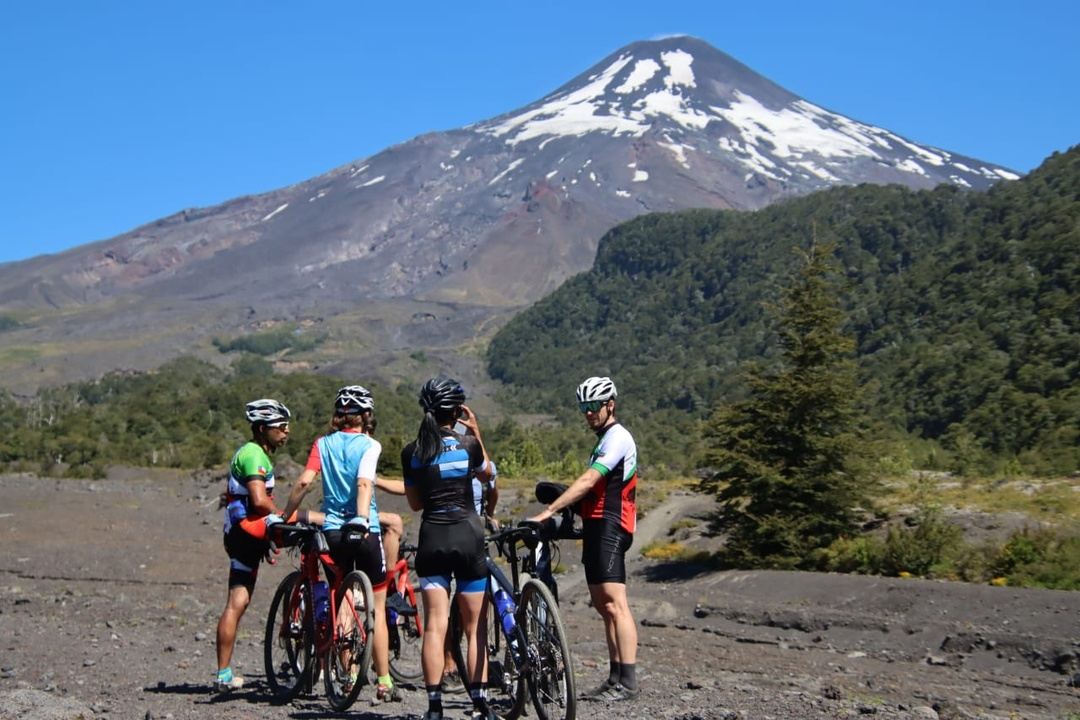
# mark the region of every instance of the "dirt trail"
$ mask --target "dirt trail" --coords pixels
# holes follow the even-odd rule
[[[1068,683],[1080,669],[1080,593],[1022,590],[921,581],[782,572],[722,573],[635,558],[630,561],[630,596],[639,623],[642,694],[632,705],[581,705],[578,718],[750,719],[855,718],[975,718],[1055,720],[1080,718],[1080,693]],[[314,695],[282,708],[269,704],[260,675],[263,624],[272,589],[294,561],[286,554],[277,566],[263,568],[253,603],[241,627],[235,665],[251,680],[250,687],[223,699],[207,692],[214,667],[214,627],[225,596],[226,557],[222,549],[216,483],[175,473],[140,474],[136,477],[93,482],[0,475],[0,718],[333,718],[323,698]],[[602,627],[580,582],[573,580],[580,550],[564,542],[563,557],[570,570],[561,580],[562,611],[573,645],[579,687],[589,687],[607,670]],[[702,508],[699,497],[674,494],[641,521],[635,549],[663,536],[673,519]],[[349,717],[418,717],[425,707],[423,692],[412,690],[401,705],[372,708],[367,693]],[[465,718],[467,707],[458,695],[447,697],[447,718]]]

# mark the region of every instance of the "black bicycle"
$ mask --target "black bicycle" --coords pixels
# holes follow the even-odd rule
[[[556,539],[576,537],[570,512],[566,512],[542,525],[522,523],[515,527],[495,532],[484,539],[497,550],[495,556],[507,560],[510,572],[509,577],[489,554],[487,559],[489,604],[487,641],[489,689],[503,698],[492,697],[504,717],[514,720],[523,714],[528,694],[540,720],[573,720],[576,716],[576,697],[573,662],[557,603],[557,586],[554,576],[553,552],[557,556]],[[453,611],[450,620],[451,651],[463,679],[468,682],[463,646],[464,635],[459,612]]]

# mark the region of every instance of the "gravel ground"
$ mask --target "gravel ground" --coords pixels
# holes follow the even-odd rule
[[[635,559],[631,561],[630,597],[639,624],[641,696],[632,703],[580,703],[578,718],[750,719],[755,718],[969,718],[1080,719],[1080,692],[1072,683],[1080,668],[1080,593],[1012,589],[939,582],[784,572],[720,572]],[[226,557],[221,546],[217,480],[174,473],[137,472],[100,481],[53,480],[17,474],[0,477],[0,718],[337,718],[321,696],[303,697],[288,706],[270,705],[261,675],[261,637],[272,589],[294,562],[289,556],[262,571],[255,599],[243,621],[234,664],[250,685],[224,698],[209,693],[214,667],[214,630],[225,596]],[[600,621],[588,603],[574,546],[564,542],[563,613],[575,657],[579,690],[593,686],[606,672],[606,653]],[[681,516],[700,511],[707,499],[676,494],[644,519],[632,555]],[[412,690],[401,704],[373,706],[366,690],[347,717],[417,718],[426,707],[422,691]],[[447,718],[467,717],[468,707],[460,696],[447,696]]]

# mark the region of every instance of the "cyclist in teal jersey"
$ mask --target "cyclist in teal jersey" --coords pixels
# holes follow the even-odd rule
[[[637,452],[633,437],[615,418],[617,392],[614,383],[608,377],[590,377],[581,383],[576,391],[579,408],[598,440],[590,459],[589,468],[564,492],[543,511],[529,520],[543,522],[565,508],[577,505],[583,520],[583,564],[593,605],[603,619],[609,654],[609,677],[595,689],[584,694],[584,699],[629,700],[640,694],[636,674],[637,628],[627,600],[625,555],[632,543],[636,525]]]
[[[243,679],[232,672],[231,663],[238,625],[250,602],[257,577],[258,567],[269,548],[266,532],[267,522],[279,518],[272,497],[275,480],[270,456],[288,440],[290,412],[287,407],[274,399],[259,399],[246,404],[245,417],[251,423],[252,439],[238,450],[231,461],[227,490],[225,495],[224,544],[230,559],[227,602],[218,622],[216,640],[218,670],[216,684],[217,691],[226,691],[242,687]]]
[[[389,645],[385,606],[388,582],[381,527],[374,487],[381,444],[364,432],[372,418],[375,405],[371,393],[361,385],[341,387],[335,399],[331,433],[315,439],[305,469],[292,489],[285,509],[286,513],[298,508],[317,475],[321,474],[323,495],[322,511],[324,515],[323,529],[335,564],[342,576],[354,568],[363,571],[371,581],[375,599],[373,657],[377,677],[376,701],[398,701],[402,698],[389,673]]]

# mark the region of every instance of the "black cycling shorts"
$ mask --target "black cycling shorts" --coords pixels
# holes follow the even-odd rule
[[[591,585],[609,582],[626,584],[625,555],[633,540],[633,535],[617,525],[602,519],[586,519],[583,524],[583,546],[582,561],[585,571],[587,583]]]
[[[253,591],[256,582],[259,565],[269,549],[269,542],[255,537],[243,530],[240,526],[236,524],[224,536],[224,547],[230,559],[230,570],[228,582],[228,587],[245,586],[249,592]]]
[[[343,530],[333,530],[324,532],[332,559],[343,577],[347,573],[354,569],[362,571],[368,576],[374,590],[380,590],[386,585],[387,577],[385,558],[380,533],[367,533],[362,542],[348,543],[342,540]]]
[[[418,577],[452,576],[460,582],[487,577],[486,553],[482,523],[478,515],[471,513],[462,519],[446,525],[423,520],[419,533],[418,550],[415,557],[415,567]]]

